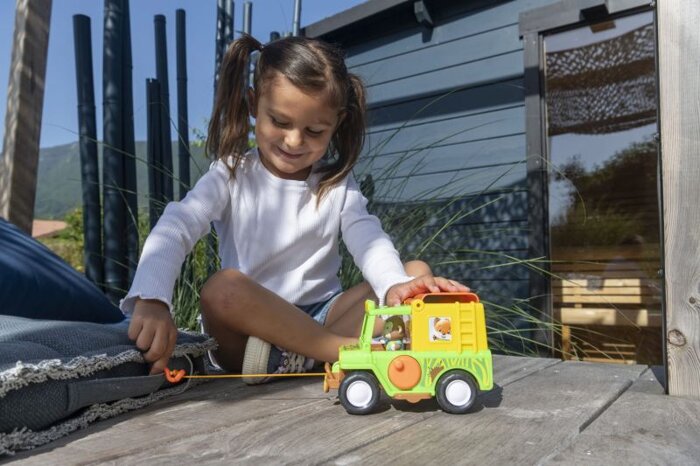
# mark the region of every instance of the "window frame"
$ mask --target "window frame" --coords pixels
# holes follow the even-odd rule
[[[546,132],[546,113],[544,87],[544,37],[549,34],[583,27],[605,20],[652,10],[656,25],[655,2],[647,0],[562,0],[556,3],[520,13],[519,21],[519,33],[523,43],[524,69],[526,158],[528,194],[528,221],[529,227],[528,258],[543,258],[543,262],[534,264],[537,268],[544,269],[544,273],[531,266],[529,276],[529,305],[540,312],[539,319],[553,323],[553,305],[549,273],[550,245],[548,205],[549,201],[547,171],[549,157]],[[552,355],[556,355],[554,328],[547,326],[537,332],[536,339],[551,348]],[[658,135],[659,116],[657,108],[657,131]],[[658,94],[658,71],[656,78]],[[662,313],[665,306],[662,301]]]

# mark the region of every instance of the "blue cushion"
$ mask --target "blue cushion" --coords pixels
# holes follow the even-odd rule
[[[124,317],[120,310],[109,301],[99,288],[39,242],[29,236],[7,221],[0,219],[0,314],[19,316],[28,318],[95,322],[100,323],[113,323],[121,321]]]

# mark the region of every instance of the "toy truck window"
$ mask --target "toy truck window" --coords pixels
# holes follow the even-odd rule
[[[384,315],[376,317],[375,326],[375,334],[371,344],[372,350],[379,351],[398,351],[410,349],[410,317],[399,315]]]
[[[428,318],[429,326],[429,338],[431,342],[447,342],[452,341],[452,336],[451,332],[452,324],[450,317],[438,316],[433,316]]]

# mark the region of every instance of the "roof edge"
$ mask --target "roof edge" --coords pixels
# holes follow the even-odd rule
[[[303,32],[306,37],[317,38],[334,31],[338,30],[398,5],[410,2],[411,0],[370,0],[366,2],[355,6],[349,9],[304,27]]]

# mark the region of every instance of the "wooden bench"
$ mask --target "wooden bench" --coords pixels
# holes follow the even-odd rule
[[[658,289],[654,280],[638,278],[578,278],[552,280],[554,317],[557,322],[561,323],[561,333],[562,353],[565,359],[571,359],[574,354],[579,352],[572,348],[572,328],[583,328],[618,327],[619,341],[615,342],[614,332],[603,332],[613,334],[612,338],[595,338],[596,334],[602,337],[602,332],[589,332],[588,336],[597,341],[585,341],[582,345],[584,355],[579,358],[587,360],[602,360],[624,362],[635,362],[640,349],[621,334],[633,335],[635,329],[652,328],[659,331],[662,324],[662,316]]]

